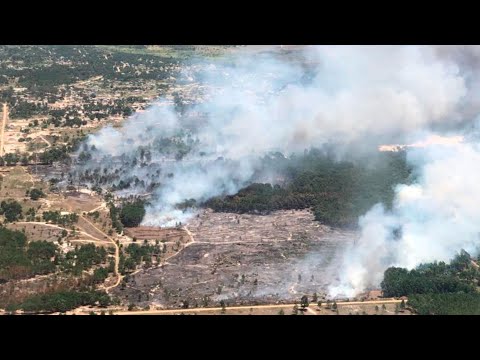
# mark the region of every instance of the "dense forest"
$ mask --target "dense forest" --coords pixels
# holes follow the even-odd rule
[[[139,200],[132,203],[125,203],[122,207],[119,216],[120,220],[125,227],[134,227],[139,226],[145,214],[144,202]]]
[[[427,294],[414,295],[409,296],[408,305],[415,309],[417,314],[424,315],[480,315],[480,294],[476,293],[466,293],[461,292],[457,293]]]
[[[220,212],[251,213],[267,213],[278,210],[313,208],[316,220],[329,225],[345,227],[355,226],[359,216],[365,213],[375,204],[380,202],[391,208],[394,192],[394,186],[401,183],[407,183],[410,179],[411,171],[406,162],[404,153],[380,153],[373,163],[365,160],[337,161],[325,152],[317,150],[311,150],[300,157],[295,155],[287,159],[280,154],[264,159],[264,167],[272,169],[286,178],[286,186],[255,183],[241,190],[235,195],[210,199],[204,205]]]
[[[385,297],[393,297],[408,296],[408,303],[418,314],[480,314],[480,295],[477,291],[480,281],[480,271],[476,261],[467,252],[463,251],[448,264],[444,262],[437,262],[419,265],[416,269],[409,270],[401,268],[392,267],[386,270],[381,285]]]

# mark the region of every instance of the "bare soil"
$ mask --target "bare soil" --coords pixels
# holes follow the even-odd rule
[[[162,265],[142,271],[125,279],[126,284],[117,288],[112,292],[126,304],[133,303],[143,307],[149,305],[164,307],[180,307],[186,301],[192,306],[217,306],[222,299],[230,305],[288,302],[298,300],[303,294],[324,293],[331,282],[335,280],[335,269],[338,265],[337,252],[348,243],[353,241],[356,234],[352,232],[336,230],[313,221],[313,214],[307,210],[303,211],[281,211],[263,216],[216,213],[206,209],[186,226],[193,236],[193,242],[187,244],[185,248]],[[140,234],[146,229],[139,229]]]

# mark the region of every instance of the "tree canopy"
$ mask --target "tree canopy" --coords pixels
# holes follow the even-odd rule
[[[450,263],[440,262],[421,264],[415,269],[409,270],[402,268],[392,267],[386,270],[381,286],[385,296],[392,297],[408,296],[408,305],[420,314],[480,314],[480,294],[476,291],[480,280],[480,271],[468,253],[462,250]]]
[[[141,201],[136,201],[132,203],[127,203],[123,205],[120,214],[120,220],[124,226],[129,227],[135,227],[139,225],[143,219],[145,212],[144,203]]]
[[[11,199],[7,201],[2,201],[0,204],[0,215],[4,215],[5,217],[6,222],[13,222],[23,218],[23,216],[21,204],[14,200]]]
[[[348,161],[337,161],[325,152],[312,150],[301,157],[286,158],[279,155],[264,159],[264,167],[274,171],[286,178],[286,185],[282,186],[269,184],[255,183],[242,189],[235,195],[215,198],[209,200],[204,205],[212,208],[216,211],[242,213],[267,213],[278,210],[313,208],[316,220],[329,225],[344,227],[356,226],[359,217],[377,203],[383,203],[387,208],[391,207],[394,195],[394,185],[409,182],[410,170],[406,162],[404,153],[394,153],[380,154],[377,163],[371,164],[364,160]]]

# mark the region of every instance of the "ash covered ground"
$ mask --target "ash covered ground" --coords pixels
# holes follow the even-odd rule
[[[125,304],[134,304],[138,306],[182,307],[187,303],[189,307],[202,306],[215,306],[223,299],[228,305],[241,304],[272,303],[297,300],[304,294],[312,294],[316,291],[322,298],[330,284],[336,282],[340,263],[339,255],[347,244],[352,243],[357,235],[353,232],[334,229],[313,221],[314,217],[310,211],[280,211],[261,216],[255,215],[224,213],[215,213],[210,210],[203,210],[199,215],[190,221],[187,227],[194,240],[175,256],[170,257],[164,265],[140,271],[126,278],[123,284],[114,290],[114,295],[118,296]]]

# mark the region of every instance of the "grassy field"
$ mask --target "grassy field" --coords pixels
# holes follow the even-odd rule
[[[28,173],[24,167],[20,166],[16,166],[14,167],[4,167],[0,168],[2,171],[0,174],[0,199],[3,200],[12,198],[18,200],[24,199],[26,196],[26,191],[34,187],[38,188],[43,190],[47,188],[47,184],[36,181]]]

